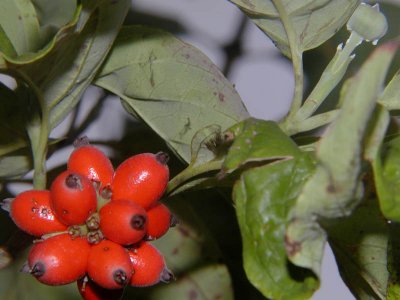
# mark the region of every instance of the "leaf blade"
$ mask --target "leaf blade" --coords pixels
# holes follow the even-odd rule
[[[233,197],[235,202],[237,216],[243,241],[243,250],[244,268],[249,279],[266,297],[274,299],[300,299],[309,298],[318,287],[319,283],[314,274],[308,270],[292,267],[288,264],[286,251],[285,236],[288,213],[300,191],[302,186],[314,167],[313,161],[307,154],[290,160],[282,161],[245,171],[234,187]]]
[[[190,145],[193,135],[199,130],[212,124],[220,125],[222,130],[249,116],[239,96],[233,87],[210,60],[196,49],[184,43],[165,32],[141,26],[131,26],[122,29],[113,49],[104,66],[97,77],[95,84],[112,92],[119,96],[131,114],[137,115],[158,133],[178,155],[188,162],[190,161]]]
[[[235,4],[254,21],[254,23],[270,37],[276,45],[285,55],[290,57],[290,47],[298,47],[300,53],[318,46],[328,39],[341,28],[349,18],[360,2],[356,0],[337,0],[333,1],[323,0],[318,1],[308,0],[307,1],[273,0],[268,1],[258,0],[229,0]],[[298,45],[291,43],[288,34],[296,35]]]

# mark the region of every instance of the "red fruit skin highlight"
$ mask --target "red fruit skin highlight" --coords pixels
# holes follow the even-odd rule
[[[133,272],[133,267],[130,261],[129,254],[125,248],[118,244],[108,240],[104,240],[99,243],[91,247],[88,260],[87,272],[90,279],[100,286],[107,289],[119,289],[125,287],[129,282]]]
[[[161,152],[157,154],[145,153],[132,156],[120,164],[115,171],[113,180],[111,185],[112,193],[112,200],[125,199],[132,201],[142,206],[143,208],[148,209],[160,199],[166,189],[169,178],[169,169],[166,163],[168,159],[166,154]]]
[[[92,181],[91,181],[81,174],[72,172],[67,170],[59,174],[53,182],[50,189],[51,197],[51,206],[55,214],[60,221],[67,225],[77,225],[84,224],[86,220],[91,214],[97,210],[97,194]]]
[[[129,253],[134,272],[130,280],[130,285],[137,287],[145,287],[154,285],[162,281],[166,282],[170,281],[173,277],[172,273],[166,267],[164,258],[157,248],[156,248],[148,242],[143,241],[136,247],[130,250]]]
[[[14,199],[12,201],[10,205],[10,216],[16,225],[22,230],[33,236],[40,237],[43,235],[55,232],[59,232],[67,230],[67,226],[61,222],[55,215],[50,206],[50,192],[46,190],[30,190],[21,193]]]
[[[85,176],[90,180],[100,182],[103,187],[110,184],[114,173],[114,169],[110,160],[101,150],[93,146],[89,145],[85,145],[77,148],[72,152],[67,163],[67,169],[73,172],[79,173]]]
[[[145,236],[147,229],[147,213],[140,205],[128,200],[116,200],[108,203],[101,208],[99,213],[100,217],[100,229],[106,238],[121,245],[130,245],[139,242]]]
[[[90,246],[85,238],[78,237],[73,238],[68,234],[59,234],[34,244],[29,253],[28,258],[28,265],[31,273],[39,281],[48,285],[62,285],[74,282],[85,275],[87,267]]]

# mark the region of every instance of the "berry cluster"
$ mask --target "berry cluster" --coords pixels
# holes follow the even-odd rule
[[[97,148],[88,144],[86,140],[80,140],[68,160],[67,169],[56,177],[49,190],[29,190],[21,193],[15,198],[4,202],[2,207],[9,211],[12,219],[20,229],[40,239],[35,242],[29,253],[27,262],[23,270],[30,273],[43,283],[50,285],[61,285],[77,281],[79,291],[84,299],[118,299],[122,294],[124,287],[128,285],[140,287],[153,285],[161,281],[168,282],[174,277],[166,266],[163,255],[148,241],[156,239],[165,234],[176,222],[168,208],[159,201],[165,190],[169,179],[168,154],[161,152],[156,154],[144,153],[132,156],[120,164],[115,171],[108,157]]]

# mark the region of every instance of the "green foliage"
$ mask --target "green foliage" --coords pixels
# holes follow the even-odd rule
[[[281,129],[276,122],[253,119],[248,119],[228,129],[227,133],[233,136],[234,140],[225,159],[222,168],[222,172],[229,173],[248,163],[259,163],[278,160],[290,159],[299,155],[301,152],[296,145]]]
[[[176,282],[145,289],[127,288],[124,298],[148,299],[308,299],[320,285],[320,269],[326,241],[332,246],[343,280],[358,299],[397,299],[399,295],[400,250],[399,227],[400,142],[398,120],[400,81],[399,70],[390,80],[386,80],[387,71],[395,66],[398,41],[386,43],[376,49],[364,63],[354,58],[355,48],[365,54],[369,48],[363,42],[376,42],[388,31],[389,37],[394,31],[378,7],[352,0],[284,1],[232,0],[276,45],[281,52],[292,60],[295,83],[291,108],[284,118],[276,122],[251,118],[234,86],[202,52],[165,31],[140,25],[122,26],[130,6],[130,0],[73,1],[69,0],[2,0],[0,6],[0,72],[13,77],[17,83],[14,89],[0,83],[0,187],[3,198],[12,197],[8,183],[30,181],[23,176],[33,169],[33,185],[37,190],[46,188],[48,180],[60,169],[46,170],[47,157],[70,143],[59,136],[49,139],[55,127],[72,114],[71,138],[80,135],[103,108],[101,97],[81,127],[75,126],[82,96],[91,84],[120,98],[122,107],[142,124],[127,122],[128,130],[120,142],[106,144],[124,156],[169,147],[175,155],[170,162],[172,177],[164,200],[181,219],[180,225],[154,244],[165,254],[168,265],[177,275]],[[26,254],[13,238],[15,229],[6,214],[2,213],[0,219],[2,226],[0,261],[7,262],[14,256],[15,261],[0,271],[0,299],[31,299],[32,294],[40,295],[40,299],[72,299],[78,295],[74,285],[49,288],[39,284],[31,277],[17,272]],[[334,35],[343,44],[335,45],[330,62],[319,62],[323,75],[310,81],[310,95],[304,96],[303,52],[331,42]],[[332,96],[337,106],[320,114],[320,108],[329,101]],[[346,25],[346,37],[334,34]],[[312,140],[304,136],[310,131],[313,135]]]
[[[190,45],[183,42],[166,32],[141,26],[123,27],[108,58],[97,77],[95,84],[121,97],[125,109],[130,113],[141,118],[166,141],[172,150],[186,162],[190,162],[191,140],[197,131],[211,124],[219,125],[224,129],[245,118],[248,114],[237,92],[211,61],[199,51]]]
[[[345,24],[359,3],[361,1],[353,0],[349,1],[339,0],[329,1],[321,0],[317,1],[309,0],[301,1],[279,0],[271,0],[267,1],[257,0],[230,0],[246,13],[254,22],[258,26],[271,38],[279,49],[287,56],[291,57],[293,52],[298,53],[317,47],[328,39],[334,34]]]
[[[387,282],[388,282],[388,269],[389,233],[390,231],[389,226],[382,217],[375,199],[366,199],[354,212],[351,216],[343,219],[339,219],[329,226],[329,242],[333,250],[340,267],[340,272],[343,278],[352,290],[357,299],[385,299]]]
[[[315,274],[304,269],[293,266],[288,260],[286,250],[290,253],[297,249],[288,249],[289,245],[286,244],[286,228],[289,212],[293,206],[303,185],[312,172],[314,167],[313,160],[307,155],[303,155],[296,158],[269,164],[243,172],[240,178],[234,187],[233,197],[243,241],[244,268],[250,280],[266,297],[274,299],[304,299],[310,297],[317,288],[319,284]]]

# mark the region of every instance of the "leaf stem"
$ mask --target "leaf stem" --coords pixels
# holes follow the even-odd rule
[[[280,16],[282,22],[287,36],[290,49],[291,58],[293,66],[295,86],[291,106],[288,114],[286,118],[291,119],[294,117],[301,106],[303,98],[304,80],[303,65],[302,56],[302,52],[298,47],[300,43],[298,38],[297,33],[290,19],[290,17],[287,13],[283,1],[273,0],[273,3]]]
[[[47,152],[48,148],[47,146],[49,134],[50,134],[49,129],[49,114],[47,108],[42,106],[42,116],[40,128],[39,139],[36,144],[36,147],[33,152],[34,164],[34,170],[33,185],[35,189],[45,189],[47,181],[46,174],[46,164],[45,166]]]
[[[353,53],[355,49],[364,40],[356,33],[352,32],[343,49],[339,46],[335,55],[322,74],[320,79],[306,100],[301,108],[297,113],[296,118],[297,121],[302,121],[311,116],[318,108],[330,93],[337,85],[343,77],[350,63],[354,57]]]
[[[197,166],[195,165],[190,165],[180,173],[170,180],[167,187],[166,194],[169,194],[174,190],[180,185],[190,179],[196,176],[207,172],[219,170],[221,169],[223,161],[221,160],[213,160],[206,163]]]
[[[34,115],[33,118],[29,124],[27,129],[31,144],[34,170],[33,183],[34,189],[46,189],[46,165],[45,165],[48,146],[48,138],[50,133],[49,124],[49,112],[41,92],[34,82],[31,81],[29,77],[22,72],[15,72],[16,77],[21,79],[23,83],[27,84],[31,89],[35,96],[35,100],[39,103],[41,115]]]
[[[339,109],[335,109],[324,113],[318,114],[307,119],[300,123],[299,124],[297,128],[298,132],[304,132],[312,130],[330,123],[335,119],[338,114],[340,110]]]

